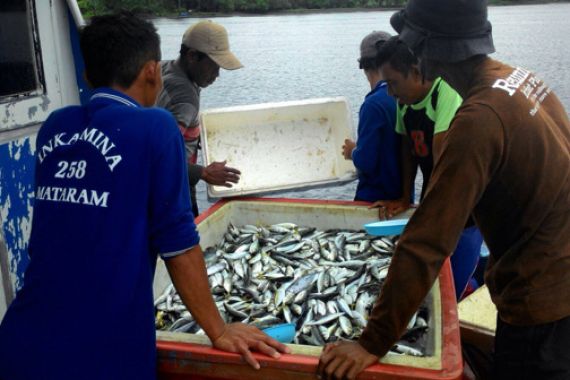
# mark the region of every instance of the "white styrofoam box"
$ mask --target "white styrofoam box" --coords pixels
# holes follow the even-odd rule
[[[377,218],[377,209],[368,209],[368,206],[345,201],[328,201],[284,199],[253,199],[249,200],[222,200],[200,215],[197,226],[201,238],[200,243],[202,249],[219,244],[230,222],[236,226],[241,226],[246,224],[261,225],[289,222],[304,226],[309,226],[321,229],[362,229],[363,225]],[[451,302],[454,309],[454,299],[443,300],[441,296],[440,283],[437,279],[427,298],[431,313],[426,344],[428,357],[413,357],[406,355],[389,354],[380,361],[386,363],[433,370],[442,369],[443,332],[442,307],[450,308],[447,303],[444,307],[441,302]],[[157,331],[157,339],[163,341],[184,342],[210,345],[206,337],[192,334]],[[154,298],[158,297],[171,282],[163,260],[158,260],[154,282]],[[293,354],[319,356],[322,348],[302,345],[290,345]],[[411,210],[398,217],[410,217]],[[454,297],[455,292],[447,292]]]
[[[291,189],[324,186],[356,179],[356,171],[352,162],[343,158],[342,146],[346,138],[354,139],[354,131],[349,106],[345,98],[339,97],[276,103],[271,103],[205,110],[201,115],[201,136],[205,165],[218,161],[227,161],[227,165],[239,169],[242,173],[239,183],[230,188],[218,186],[208,186],[208,196],[216,198],[252,194],[259,194]]]

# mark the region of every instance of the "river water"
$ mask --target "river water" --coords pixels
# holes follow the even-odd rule
[[[346,96],[352,109],[355,128],[357,124],[357,113],[363,98],[369,90],[369,85],[357,63],[360,40],[372,30],[384,30],[393,32],[388,21],[394,11],[369,11],[302,15],[240,16],[212,18],[226,27],[229,33],[231,48],[246,67],[235,71],[221,71],[220,76],[215,83],[203,91],[201,109],[238,105],[334,96]],[[552,87],[570,113],[570,21],[570,3],[555,4],[490,7],[489,12],[497,52],[492,56],[509,64],[527,68],[535,72]],[[163,59],[173,59],[177,56],[182,35],[187,27],[199,19],[158,19],[153,21],[161,34]],[[348,200],[353,198],[356,186],[356,181],[341,186],[283,193],[278,196],[302,198],[341,199]],[[207,199],[205,184],[201,180],[197,193],[200,210],[204,211],[213,201]]]

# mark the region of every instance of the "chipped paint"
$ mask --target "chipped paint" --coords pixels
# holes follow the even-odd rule
[[[19,290],[23,284],[24,272],[29,262],[28,247],[31,228],[33,201],[33,186],[35,137],[26,137],[0,146],[0,218],[2,225],[2,231],[8,254],[10,277],[14,289]]]
[[[26,94],[22,94],[12,97],[10,101],[0,105],[0,130],[11,130],[43,122],[49,113],[53,111],[52,107],[57,106],[57,101],[56,103],[45,94],[41,95],[34,92]]]
[[[7,104],[5,108],[4,117],[2,120],[3,125],[8,125],[9,122],[14,119],[15,115],[15,104],[16,103],[12,102]]]
[[[37,106],[30,106],[28,110],[28,117],[29,119],[33,119],[33,118],[37,112]]]
[[[42,102],[41,100],[40,106],[44,112],[47,112],[50,104],[51,104],[51,101],[48,96],[44,95],[42,97],[41,95]]]
[[[68,10],[65,0],[45,1],[31,0],[39,22],[33,28],[36,54],[41,55],[41,61],[37,66],[38,74],[44,79],[42,84],[30,92],[2,98],[0,105],[0,270],[0,287],[6,286],[9,280],[13,289],[3,289],[6,303],[11,300],[12,290],[16,291],[22,287],[24,279],[24,273],[29,261],[28,252],[34,196],[33,192],[36,136],[39,125],[45,121],[49,113],[60,107],[78,103],[79,99],[77,81],[82,81],[83,65],[80,54],[77,29],[73,21],[68,18]],[[2,297],[0,297],[0,319],[5,311]],[[75,66],[75,59],[79,62],[80,69]],[[86,100],[89,92],[84,91]]]

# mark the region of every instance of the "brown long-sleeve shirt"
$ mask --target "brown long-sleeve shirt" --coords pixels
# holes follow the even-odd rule
[[[446,257],[452,253],[467,219],[472,214],[490,250],[490,257],[485,278],[492,298],[502,320],[515,325],[530,325],[551,322],[570,315],[570,122],[562,104],[546,85],[527,70],[512,67],[487,58],[478,68],[471,87],[449,130],[435,145],[434,168],[425,197],[411,219],[398,245],[385,285],[359,342],[369,352],[382,356],[402,334],[408,321],[432,286]]]

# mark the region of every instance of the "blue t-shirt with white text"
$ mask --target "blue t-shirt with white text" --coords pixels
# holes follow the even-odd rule
[[[125,94],[109,89],[99,89],[85,106],[66,107],[51,114],[38,133],[36,144],[35,200],[29,249],[30,263],[25,274],[24,285],[10,306],[0,326],[0,379],[102,379],[156,379],[156,355],[152,285],[157,256],[167,259],[182,253],[200,242],[191,210],[183,140],[172,116],[166,111],[156,108],[143,108]]]

